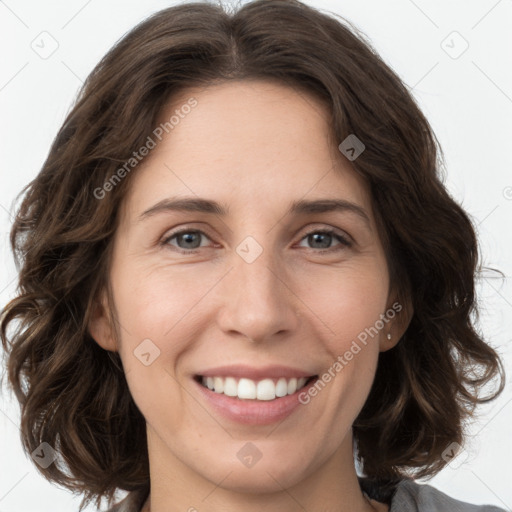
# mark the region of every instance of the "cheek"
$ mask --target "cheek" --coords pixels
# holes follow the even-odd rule
[[[388,289],[387,274],[378,271],[379,266],[374,266],[372,270],[362,266],[357,268],[346,266],[338,271],[323,274],[319,271],[311,281],[315,285],[301,290],[306,303],[313,313],[308,317],[315,320],[318,348],[325,353],[325,365],[320,373],[318,382],[300,397],[306,408],[310,403],[320,412],[311,419],[311,429],[317,429],[320,433],[319,438],[325,439],[324,454],[330,454],[338,447],[340,440],[346,435],[363,406],[369,393],[373,382],[378,360],[380,331],[371,330],[385,312]]]
[[[124,334],[129,333],[128,338],[134,343],[148,337],[153,337],[156,344],[169,344],[169,340],[179,343],[179,337],[173,335],[197,321],[197,311],[204,307],[204,303],[208,300],[207,295],[218,280],[218,273],[210,267],[208,272],[201,272],[190,267],[183,269],[176,265],[156,265],[142,269],[134,265],[119,272],[113,284],[116,294],[114,298],[118,311],[120,322],[125,324],[126,329]]]
[[[388,293],[388,279],[385,271],[380,271],[378,265],[374,265],[370,268],[364,265],[347,265],[342,268],[310,273],[308,280],[297,278],[299,283],[303,283],[298,289],[300,293],[300,297],[323,326],[322,330],[326,332],[326,339],[332,347],[341,350],[362,332],[369,328],[373,327],[385,312]]]
[[[320,378],[324,383],[318,385],[320,391],[324,384],[331,399],[326,406],[333,421],[340,421],[342,425],[347,418],[355,419],[371,388],[377,365],[382,324],[381,315],[385,313],[388,291],[387,273],[379,271],[379,265],[351,267],[347,266],[337,272],[322,273],[318,272],[310,282],[314,282],[314,286],[309,286],[302,291],[305,302],[317,318],[317,331],[322,340],[321,347],[327,353],[326,364]]]
[[[162,405],[152,402],[158,396],[165,396],[170,401],[179,399],[178,387],[173,377],[176,373],[176,365],[182,356],[193,349],[194,341],[200,337],[202,328],[211,308],[207,294],[223,274],[210,271],[203,274],[196,272],[183,270],[175,266],[140,268],[134,265],[128,266],[118,265],[116,274],[112,276],[115,302],[120,326],[119,331],[121,339],[119,350],[130,390],[136,402],[144,403],[144,408]]]

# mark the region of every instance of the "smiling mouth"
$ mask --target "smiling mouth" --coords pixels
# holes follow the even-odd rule
[[[315,380],[318,379],[318,375],[308,377],[294,378],[267,378],[256,381],[251,379],[219,376],[211,377],[206,377],[199,375],[195,375],[194,380],[204,387],[216,393],[241,400],[270,401],[278,399],[286,396],[295,394]]]

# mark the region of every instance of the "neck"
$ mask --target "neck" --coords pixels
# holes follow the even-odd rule
[[[210,478],[204,478],[203,465],[198,462],[197,466],[199,471],[184,464],[175,457],[171,457],[170,451],[148,426],[148,443],[150,459],[150,468],[151,490],[142,512],[172,512],[176,511],[227,512],[259,512],[263,510],[270,512],[297,512],[305,510],[322,510],[336,512],[387,512],[388,507],[364,496],[360,488],[354,465],[351,435],[347,437],[337,451],[318,468],[305,468],[301,475],[289,467],[287,473],[280,474],[270,465],[266,467],[256,465],[249,469],[238,467]],[[294,478],[288,480],[288,474],[293,474]]]

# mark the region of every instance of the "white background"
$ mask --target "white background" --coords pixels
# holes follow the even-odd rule
[[[512,47],[512,0],[432,1],[421,0],[363,1],[308,0],[310,5],[338,13],[353,23],[365,33],[384,59],[410,87],[432,125],[445,152],[448,189],[474,219],[480,237],[484,265],[498,268],[507,276],[505,280],[485,277],[479,286],[482,328],[489,341],[504,357],[509,375],[512,369],[511,329],[512,301],[510,278],[512,271],[510,224],[512,217],[512,172],[510,147],[512,143],[512,69],[510,55]],[[7,244],[7,234],[12,220],[12,202],[16,195],[38,172],[83,80],[118,38],[148,15],[174,3],[170,1],[92,0],[44,1],[0,0],[0,37],[2,60],[0,68],[0,177],[0,304],[4,305],[14,294],[16,273]],[[512,510],[512,472],[509,464],[512,454],[512,390],[508,384],[499,400],[480,409],[480,416],[470,429],[464,464],[457,468],[449,467],[428,482],[454,497],[471,503],[490,503]],[[79,498],[47,482],[38,474],[29,457],[22,453],[18,428],[19,414],[11,397],[3,389],[0,405],[0,512],[65,511],[78,510]],[[31,48],[40,41],[42,31],[49,32],[59,46],[49,58],[43,59]],[[463,47],[464,41],[454,31],[467,41],[469,48],[457,58],[453,58]]]

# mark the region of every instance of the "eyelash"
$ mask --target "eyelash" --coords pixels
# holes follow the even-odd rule
[[[308,248],[311,250],[320,253],[326,253],[335,252],[352,247],[352,243],[345,237],[339,234],[338,232],[331,228],[326,228],[324,229],[318,229],[310,231],[303,236],[300,241],[301,241],[313,234],[327,234],[332,236],[340,242],[340,246],[337,246],[326,249],[320,249]],[[203,235],[207,238],[210,239],[207,234],[200,230],[192,229],[183,229],[176,232],[172,233],[161,241],[161,246],[170,246],[169,241],[180,235],[188,233],[194,233]],[[174,251],[184,254],[196,254],[201,248],[187,250],[172,245]]]

